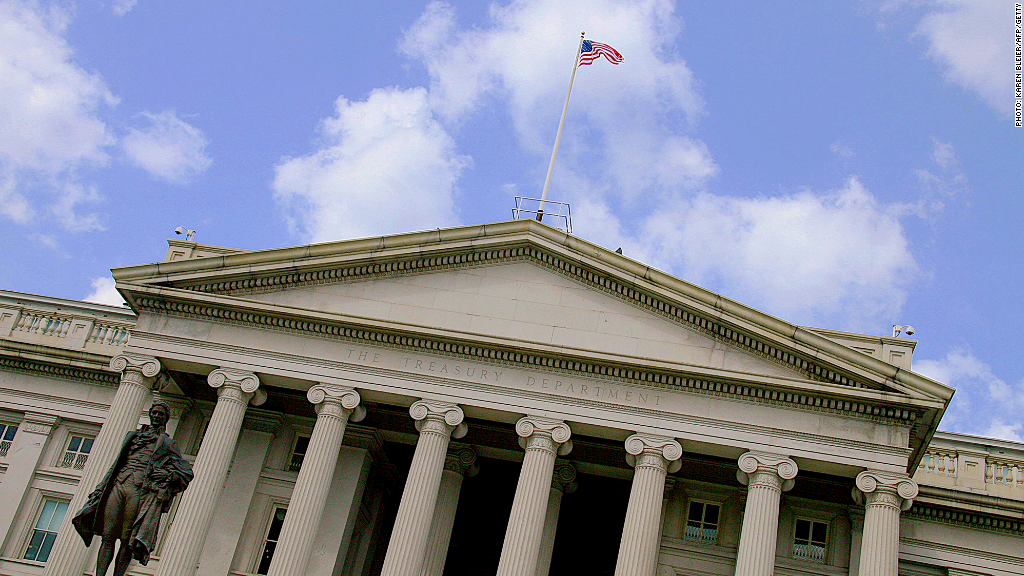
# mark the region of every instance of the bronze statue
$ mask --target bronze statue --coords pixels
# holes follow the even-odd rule
[[[127,435],[117,459],[89,497],[88,501],[72,520],[73,525],[88,546],[95,534],[103,539],[98,554],[96,576],[104,576],[114,556],[115,540],[121,540],[115,563],[114,576],[124,576],[133,556],[141,565],[146,565],[156,544],[160,518],[169,508],[175,495],[185,489],[193,477],[191,466],[183,458],[177,445],[164,431],[171,411],[167,403],[155,401],[149,411],[151,424]]]

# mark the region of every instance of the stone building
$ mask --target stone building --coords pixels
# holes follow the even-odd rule
[[[164,262],[114,269],[114,276],[131,309],[0,291],[0,575],[91,575],[95,556],[70,529],[69,520],[109,466],[125,434],[140,424],[154,396],[173,405],[169,431],[192,463],[197,477],[167,515],[153,560],[129,573],[162,576],[566,575],[1022,575],[1024,565],[1024,444],[936,431],[954,390],[911,371],[914,341],[795,326],[530,219],[254,252],[172,241]]]

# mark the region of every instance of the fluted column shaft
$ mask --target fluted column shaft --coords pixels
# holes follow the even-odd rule
[[[571,450],[570,429],[564,422],[547,418],[526,416],[517,422],[516,430],[520,437],[520,444],[526,450],[518,482],[497,571],[497,576],[534,576],[537,566],[554,465],[556,456],[566,454]]]
[[[479,468],[475,465],[476,453],[467,446],[459,446],[450,450],[447,454],[438,492],[437,500],[430,529],[430,532],[420,576],[441,576],[444,570],[463,480],[467,476],[475,475]]]
[[[909,509],[918,493],[918,486],[907,474],[869,470],[859,474],[856,480],[856,489],[854,493],[858,500],[865,504],[864,526],[859,568],[861,576],[897,576],[898,570],[900,515],[901,511]]]
[[[183,495],[172,523],[160,562],[159,576],[194,576],[217,502],[223,488],[248,404],[260,405],[267,397],[259,388],[259,380],[254,373],[231,369],[221,368],[210,372],[208,383],[218,389],[218,399],[193,467],[195,478]]]
[[[736,564],[735,576],[771,576],[774,571],[778,530],[779,509],[782,492],[791,489],[798,470],[796,463],[785,456],[762,452],[748,452],[740,456],[738,476],[740,482],[748,486],[747,498]]]
[[[381,572],[381,576],[418,576],[422,568],[431,524],[437,501],[443,468],[450,438],[459,438],[465,434],[464,414],[461,408],[453,404],[421,399],[410,407],[410,414],[415,420],[420,433]]]
[[[537,564],[536,576],[548,576],[553,553],[561,502],[564,494],[573,492],[577,488],[575,467],[570,463],[556,461],[551,484]]]
[[[366,413],[360,405],[360,395],[352,388],[327,384],[316,384],[307,393],[307,398],[316,406],[317,418],[289,503],[288,508],[268,574],[270,576],[288,576],[304,574],[321,520],[342,443],[347,421],[360,421]]]
[[[678,470],[677,460],[683,455],[681,445],[671,438],[647,434],[634,434],[626,440],[627,459],[635,469],[614,576],[654,576],[661,539],[661,516],[666,476],[671,467]]]
[[[70,522],[74,514],[84,506],[90,494],[116,459],[126,435],[137,429],[141,412],[152,394],[151,387],[161,368],[159,361],[154,357],[126,353],[113,357],[110,361],[110,369],[122,372],[121,380],[101,429],[93,445],[75,494],[69,505],[68,510],[51,551],[45,570],[45,576],[81,576],[88,559],[88,550]]]

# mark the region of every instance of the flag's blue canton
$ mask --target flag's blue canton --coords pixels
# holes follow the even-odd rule
[[[585,40],[582,45],[581,53],[587,53],[591,51],[592,49],[592,42],[589,40]]]

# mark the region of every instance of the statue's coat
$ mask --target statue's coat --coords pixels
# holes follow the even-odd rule
[[[156,546],[158,529],[161,515],[168,511],[175,495],[184,490],[193,478],[191,466],[182,456],[177,444],[165,433],[161,433],[158,437],[152,460],[146,474],[146,479],[143,485],[138,515],[132,527],[130,546],[135,560],[144,566],[148,563],[150,554]],[[130,432],[126,437],[117,459],[89,497],[87,502],[72,520],[73,525],[88,547],[94,535],[103,535],[105,503],[114,486],[118,472],[126,463],[132,441],[138,433],[147,430],[149,426],[144,426],[138,431]],[[159,481],[152,477],[155,470],[165,470],[169,474],[167,479]]]

